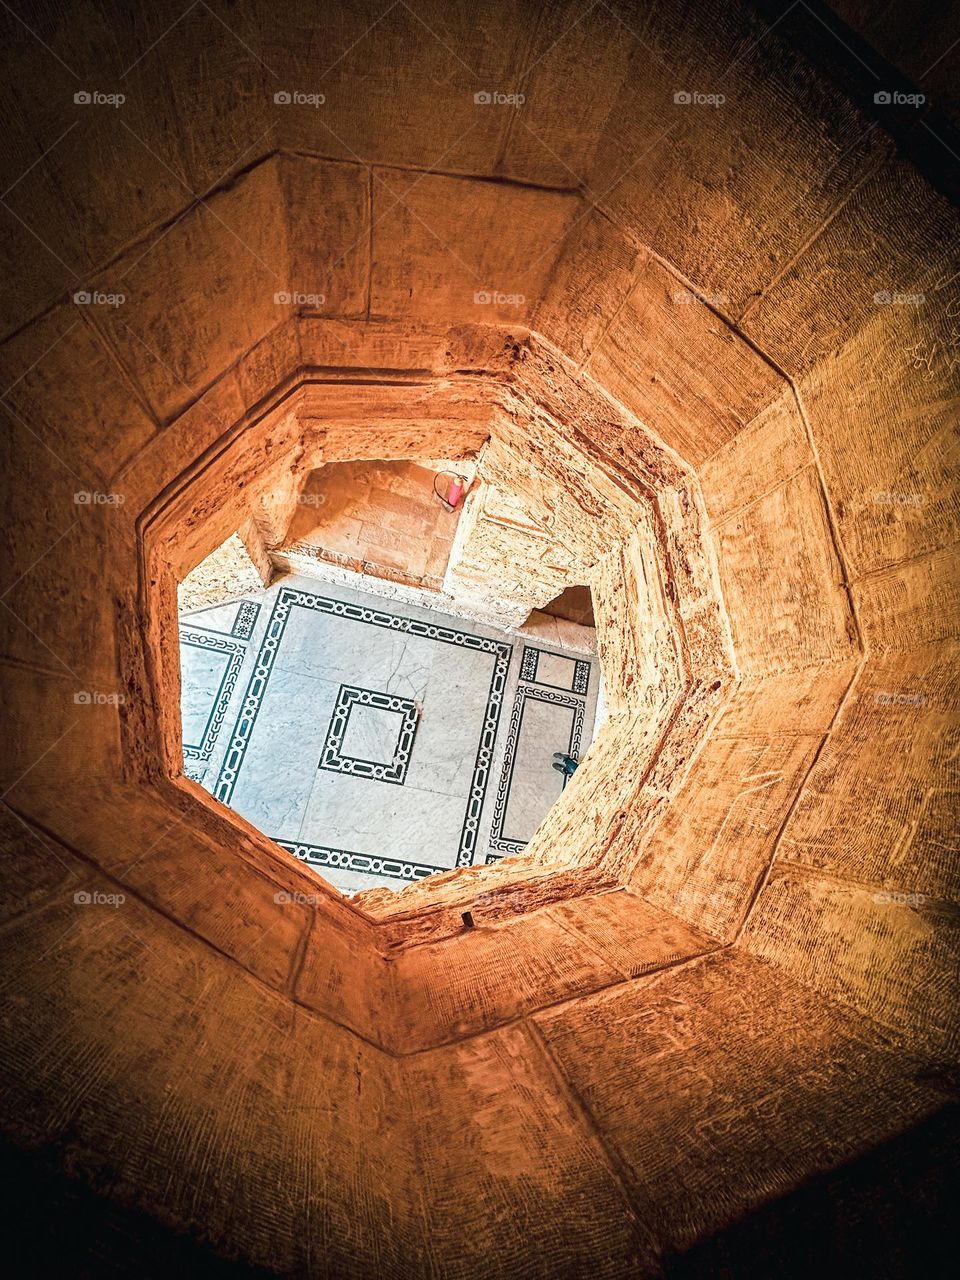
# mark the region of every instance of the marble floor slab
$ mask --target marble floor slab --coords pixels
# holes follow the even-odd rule
[[[566,784],[551,767],[553,751],[583,754],[591,736],[600,678],[594,657],[558,653],[492,628],[416,605],[291,575],[251,599],[181,617],[181,664],[185,770],[212,794],[347,894],[378,885],[394,887],[457,866],[481,864],[522,850]]]
[[[184,747],[192,747],[199,751],[207,738],[219,690],[229,668],[229,656],[223,653],[196,647],[185,639],[182,644],[182,662],[183,696],[181,700],[182,731]]]
[[[521,686],[517,691],[507,739],[507,753],[501,775],[503,786],[498,788],[490,837],[491,848],[506,853],[519,852],[532,837],[547,811],[559,797],[566,784],[566,778],[554,768],[553,752],[544,749],[547,744],[578,759],[582,750],[583,726],[583,703],[574,697],[557,696],[553,690]]]

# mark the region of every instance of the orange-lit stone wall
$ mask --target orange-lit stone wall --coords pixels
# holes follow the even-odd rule
[[[759,1275],[778,1273],[778,1241],[818,1238],[818,1187],[858,1243],[851,1268],[900,1247],[881,1230],[862,1245],[863,1205],[909,1204],[914,1156],[946,1168],[956,1087],[958,902],[958,220],[936,113],[919,123],[882,115],[856,58],[800,5],[772,30],[762,4],[489,3],[315,6],[245,0],[234,6],[62,7],[35,33],[4,17],[15,91],[5,118],[3,412],[3,953],[7,980],[0,1068],[2,1130],[16,1146],[214,1257],[288,1276],[656,1276],[679,1257],[716,1275],[734,1223],[764,1226]],[[572,582],[592,586],[609,719],[526,855],[347,901],[180,775],[175,583],[249,521],[266,553],[282,539],[308,473],[330,461],[472,457],[485,447],[479,474],[503,498],[470,526],[450,566],[480,613],[522,616]],[[122,83],[122,109],[73,104],[76,86]],[[125,295],[119,306],[74,302],[78,290]],[[693,88],[725,97],[717,107],[673,101]],[[525,96],[520,108],[473,100],[491,90]],[[273,100],[285,91],[325,95],[322,107]]]

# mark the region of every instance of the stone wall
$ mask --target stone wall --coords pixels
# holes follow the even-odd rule
[[[689,1263],[763,1219],[772,1235],[743,1274],[770,1274],[824,1231],[822,1205],[804,1197],[827,1179],[836,1237],[859,1242],[850,1264],[911,1265],[907,1246],[863,1229],[912,1201],[893,1154],[956,1131],[957,777],[957,221],[942,118],[883,115],[862,65],[870,49],[837,40],[804,4],[770,29],[761,5],[420,4],[326,9],[244,4],[124,11],[67,5],[30,28],[3,16],[16,92],[6,117],[2,469],[9,479],[3,536],[3,950],[10,975],[0,1062],[3,1131],[18,1145],[226,1259],[283,1274],[343,1276],[651,1276]],[[491,610],[543,605],[569,582],[592,586],[609,715],[585,761],[524,856],[347,901],[180,775],[175,584],[249,520],[273,551],[309,472],[333,460],[465,457],[489,443],[479,472],[497,502],[473,512],[454,568]],[[124,84],[122,109],[72,102],[77,84]],[[524,94],[522,109],[473,99],[491,91]],[[722,106],[674,100],[690,90],[724,95]]]
[[[261,551],[258,557],[264,563],[262,572],[258,569],[248,548],[248,543],[253,543],[254,549],[260,551],[254,540],[256,528],[250,529],[251,522],[247,522],[246,540],[238,533],[234,534],[213,551],[178,584],[178,611],[186,613],[242,598],[244,595],[261,590],[269,581],[271,565]]]

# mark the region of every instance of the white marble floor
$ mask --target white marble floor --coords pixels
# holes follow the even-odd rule
[[[591,740],[600,674],[594,656],[561,653],[468,620],[307,578],[289,576],[248,600],[180,616],[184,772],[346,893],[377,886],[395,887],[451,867],[488,862],[522,850],[566,784],[551,765],[554,750],[581,756]]]

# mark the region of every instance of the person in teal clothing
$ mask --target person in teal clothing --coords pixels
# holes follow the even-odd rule
[[[566,780],[571,777],[578,767],[579,763],[576,759],[568,754],[561,752],[554,752],[552,768],[565,775]]]

